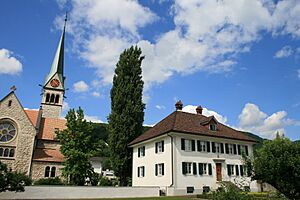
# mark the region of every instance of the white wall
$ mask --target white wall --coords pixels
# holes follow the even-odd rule
[[[227,164],[242,165],[242,159],[241,155],[232,155],[226,154],[225,149],[225,143],[237,144],[244,145],[248,145],[249,155],[252,155],[252,143],[235,140],[211,137],[199,136],[194,135],[173,133],[175,143],[174,148],[175,153],[174,154],[175,169],[174,186],[181,193],[186,193],[186,187],[190,186],[195,188],[195,193],[202,193],[202,186],[210,186],[211,189],[216,189],[218,186],[216,174],[216,163],[222,163],[222,181],[232,181],[232,182],[245,180],[250,181],[250,179],[245,177],[235,176],[228,176],[227,171]],[[197,142],[195,151],[187,151],[181,150],[181,138],[195,140],[199,140],[224,143],[224,154],[219,153],[212,153],[212,147],[210,148],[210,152],[197,152]],[[182,162],[197,162],[197,175],[182,175]],[[212,163],[212,175],[199,175],[198,163]]]
[[[155,138],[154,140],[150,140],[144,143],[140,143],[138,146],[134,146],[133,151],[133,163],[132,186],[156,186],[165,187],[171,184],[171,141],[170,137],[165,135],[164,136]],[[155,164],[159,163],[164,163],[164,176],[155,176]],[[164,140],[164,152],[160,153],[155,153],[155,143]],[[139,166],[145,166],[145,177],[138,177],[138,173],[137,171]],[[141,157],[138,157],[138,148],[144,146],[145,146],[145,156]]]

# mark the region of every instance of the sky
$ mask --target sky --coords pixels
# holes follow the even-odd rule
[[[218,121],[234,128],[251,132],[265,138],[273,139],[278,132],[293,140],[300,140],[300,1],[294,0],[273,1],[269,0],[165,0],[130,1],[122,0],[58,0],[54,1],[42,0],[27,1],[17,0],[1,0],[0,5],[0,99],[8,94],[12,85],[17,86],[16,94],[24,108],[38,109],[41,101],[41,88],[39,84],[44,84],[45,78],[50,69],[62,30],[66,10],[68,14],[67,30],[65,41],[65,62],[66,90],[63,108],[63,116],[71,108],[82,107],[88,120],[105,123],[110,112],[110,92],[115,66],[121,53],[132,45],[140,47],[145,57],[142,64],[144,85],[143,100],[146,104],[144,125],[154,125],[175,110],[174,104],[180,99],[183,103],[185,112],[195,112],[195,108],[200,105],[204,108],[203,115],[214,115]]]

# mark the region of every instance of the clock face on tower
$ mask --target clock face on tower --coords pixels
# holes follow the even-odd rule
[[[60,84],[59,80],[55,79],[52,79],[50,83],[51,86],[54,87],[58,87]]]

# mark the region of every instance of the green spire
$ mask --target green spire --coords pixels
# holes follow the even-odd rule
[[[63,86],[64,82],[64,78],[63,74],[64,66],[64,43],[65,33],[67,18],[67,13],[66,15],[65,22],[62,34],[60,38],[59,44],[51,67],[50,73],[46,76],[45,85],[46,85],[55,74],[58,74],[58,76]]]

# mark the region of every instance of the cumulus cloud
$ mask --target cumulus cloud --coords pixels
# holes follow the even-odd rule
[[[293,49],[289,46],[284,46],[284,47],[275,53],[274,57],[277,58],[283,58],[291,56],[293,53]]]
[[[233,70],[236,63],[236,55],[250,51],[251,45],[263,36],[262,32],[269,32],[275,36],[286,34],[296,38],[300,38],[300,2],[296,0],[279,1],[275,3],[270,0],[253,0],[249,1],[231,0],[174,0],[172,7],[172,13],[174,28],[154,36],[155,40],[151,41],[144,39],[140,30],[148,25],[166,19],[161,19],[148,8],[142,5],[137,1],[128,1],[106,0],[101,1],[93,0],[84,1],[74,0],[71,1],[70,21],[68,25],[68,31],[73,37],[75,52],[89,63],[89,66],[94,68],[103,85],[111,83],[114,72],[114,68],[120,53],[131,45],[136,44],[141,48],[146,58],[142,64],[145,89],[149,89],[153,85],[162,83],[175,74],[187,75],[199,71],[205,71],[211,73],[221,73]],[[57,18],[56,23],[62,23],[63,19]],[[281,53],[277,56],[285,56],[288,54]]]
[[[13,54],[14,53],[8,50],[3,48],[4,49],[0,49],[0,74],[8,74],[12,75],[19,74],[21,71],[22,73],[22,63],[16,58],[12,56]]]
[[[243,130],[252,132],[261,136],[265,138],[274,138],[277,132],[281,134],[285,134],[285,128],[286,126],[295,125],[299,125],[299,122],[296,121],[288,118],[287,116],[287,112],[285,111],[279,111],[274,113],[270,115],[268,115],[262,111],[261,111],[257,105],[251,103],[247,103],[244,107],[240,115],[239,116],[239,128]]]
[[[300,69],[297,70],[298,76],[299,79],[300,77]]]
[[[68,102],[64,101],[62,107],[62,112],[66,112],[66,111],[70,110],[70,106],[69,106]]]
[[[103,123],[102,119],[101,121],[97,116],[91,116],[85,115],[85,119],[88,121],[90,121],[94,123]]]
[[[100,97],[100,93],[95,91],[93,93],[92,91],[92,96],[96,97]]]
[[[216,118],[218,122],[225,124],[227,121],[227,117],[223,116],[220,114],[212,110],[208,110],[207,108],[203,108],[202,114],[205,116],[209,117],[210,116],[214,116]],[[197,106],[191,105],[187,105],[183,107],[182,111],[190,113],[192,113],[196,114],[196,110]]]
[[[79,81],[75,83],[74,82],[73,87],[74,91],[79,93],[81,92],[85,92],[89,90],[89,88],[88,84],[87,84],[83,81]]]

